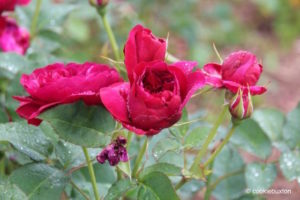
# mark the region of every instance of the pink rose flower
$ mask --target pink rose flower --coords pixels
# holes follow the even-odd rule
[[[170,127],[181,118],[182,109],[195,91],[204,86],[205,80],[204,76],[200,70],[192,71],[198,63],[189,61],[183,61],[168,65],[164,61],[166,50],[166,41],[155,37],[148,28],[146,29],[140,25],[136,25],[131,31],[124,48],[125,62],[126,68],[128,73],[129,83],[118,83],[105,88],[101,89],[100,93],[104,106],[108,109],[115,119],[122,123],[124,127],[138,134],[145,135],[153,135],[158,133],[164,128]]]
[[[15,8],[15,6],[20,5],[24,6],[25,5],[29,4],[31,0],[0,0],[0,13],[2,13],[4,11],[13,11]]]
[[[38,117],[39,114],[51,107],[61,104],[68,104],[82,99],[87,105],[96,105],[101,103],[99,92],[102,87],[105,87],[117,82],[121,82],[122,80],[116,70],[108,67],[108,66],[100,64],[87,62],[83,64],[70,63],[65,66],[63,63],[57,63],[35,70],[30,75],[23,74],[20,81],[23,86],[29,95],[25,97],[21,96],[17,96],[13,97],[21,103],[16,112],[22,117],[28,120],[30,124],[38,125],[42,122]]]
[[[249,88],[251,95],[256,95],[264,93],[267,89],[264,87],[255,85],[259,79],[263,69],[263,65],[259,64],[255,55],[249,52],[245,51],[239,51],[231,54],[227,57],[221,65],[214,63],[209,63],[204,66],[203,71],[206,76],[206,83],[211,85],[215,87],[224,87],[234,93],[238,92],[239,88],[242,90],[244,94],[247,94]]]
[[[14,20],[9,18],[3,17],[0,16],[0,49],[5,52],[14,52],[23,55],[25,54],[30,44],[30,36],[27,30],[23,28],[18,26]]]

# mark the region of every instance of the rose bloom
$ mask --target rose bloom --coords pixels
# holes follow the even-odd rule
[[[23,55],[25,54],[30,44],[30,36],[27,30],[23,28],[18,26],[14,20],[9,18],[3,17],[0,16],[0,49],[5,52],[14,52]]]
[[[263,65],[259,64],[255,55],[249,52],[245,51],[239,51],[231,54],[227,57],[221,65],[216,63],[208,63],[203,67],[203,71],[206,76],[206,83],[218,87],[224,87],[234,93],[238,93],[237,92],[240,87],[246,95],[249,88],[251,95],[255,95],[260,94],[266,92],[266,88],[261,86],[256,85],[259,79],[263,69]]]
[[[193,93],[198,89],[204,86],[205,80],[204,76],[200,70],[193,70],[197,63],[189,61],[183,61],[172,64],[168,64],[164,62],[166,51],[166,40],[155,37],[150,30],[145,28],[140,25],[136,25],[131,31],[124,48],[125,59],[125,63],[128,74],[129,82],[113,84],[109,87],[101,89],[100,93],[104,106],[109,110],[116,120],[122,123],[124,127],[140,135],[155,135],[163,129],[171,126],[178,121],[181,117],[182,110]]]
[[[13,11],[15,8],[15,6],[20,5],[24,5],[22,6],[29,4],[31,0],[0,0],[0,13],[2,13],[4,11]]]
[[[17,96],[13,97],[20,102],[20,106],[18,107],[17,112],[20,116],[28,120],[30,124],[38,125],[42,122],[38,117],[39,114],[51,107],[61,104],[65,104],[72,103],[79,100],[83,100],[88,105],[94,105],[101,104],[101,100],[99,94],[100,88],[105,87],[117,82],[121,82],[122,80],[116,70],[108,67],[108,66],[100,64],[88,62],[83,64],[70,63],[65,66],[63,63],[57,63],[35,70],[30,75],[23,74],[20,81],[23,86],[29,95],[29,96]]]

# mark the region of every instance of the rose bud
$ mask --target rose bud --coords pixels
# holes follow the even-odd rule
[[[100,164],[104,164],[107,159],[109,163],[112,167],[113,166],[117,165],[120,161],[125,162],[129,161],[128,160],[128,156],[126,148],[123,146],[126,145],[126,140],[124,137],[120,136],[118,138],[109,145],[102,150],[97,156],[96,158],[97,160]]]
[[[23,28],[18,26],[14,20],[9,18],[3,17],[0,16],[0,49],[4,52],[14,52],[23,55],[25,54],[30,44],[30,38],[29,34],[27,30]]]
[[[89,1],[92,6],[101,7],[105,7],[109,2],[109,0],[89,0]]]
[[[23,86],[29,95],[30,96],[17,96],[13,97],[20,102],[20,105],[16,112],[22,117],[28,120],[28,123],[36,125],[40,125],[41,120],[37,118],[39,114],[52,107],[61,104],[67,104],[82,100],[88,105],[95,105],[102,104],[100,97],[99,92],[102,87],[105,87],[117,82],[122,82],[121,78],[115,69],[111,68],[106,65],[86,62],[85,64],[70,63],[65,66],[63,63],[55,63],[39,69],[35,69],[30,75],[23,74],[20,81]]]
[[[0,0],[0,14],[4,11],[12,11],[14,10],[16,5],[20,5],[24,6],[30,3],[31,0]]]
[[[128,74],[129,83],[124,83],[114,84],[109,87],[101,89],[100,93],[104,106],[108,109],[115,119],[122,123],[124,127],[140,135],[153,135],[158,133],[163,129],[171,126],[178,121],[181,117],[182,110],[189,99],[196,90],[204,86],[205,80],[204,76],[200,70],[193,70],[197,63],[189,61],[183,61],[168,65],[164,60],[166,49],[166,41],[155,37],[149,29],[145,29],[141,25],[137,25],[130,33],[124,49],[125,57],[125,63]]]
[[[216,63],[208,63],[203,67],[203,71],[206,76],[206,83],[219,88],[224,87],[234,93],[237,93],[240,87],[244,93],[248,90],[248,86],[251,95],[257,95],[266,92],[266,88],[261,86],[256,85],[262,72],[263,66],[259,64],[255,55],[249,52],[245,51],[239,51],[231,54],[227,57],[221,65]]]
[[[235,118],[240,120],[248,118],[252,115],[253,111],[253,106],[250,91],[249,91],[245,94],[240,88],[237,93],[229,100],[229,110],[233,118]]]

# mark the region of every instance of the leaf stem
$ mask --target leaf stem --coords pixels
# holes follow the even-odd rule
[[[237,126],[233,125],[231,129],[228,132],[224,139],[221,143],[213,153],[208,160],[204,163],[204,167],[208,166],[209,164],[210,163],[211,163],[220,152],[225,145],[225,143],[226,145],[234,132],[235,131],[235,127]]]
[[[35,9],[31,25],[30,31],[31,35],[31,39],[35,37],[37,24],[40,11],[42,2],[42,0],[37,0]]]
[[[174,189],[177,190],[183,186],[187,181],[187,179],[183,177],[180,181],[181,182],[179,182],[175,185]]]
[[[190,169],[190,171],[192,171],[196,170],[202,158],[206,152],[208,148],[209,145],[214,138],[217,132],[217,130],[221,124],[224,119],[226,111],[228,106],[223,106],[223,107],[217,119],[212,128],[201,149],[196,156],[192,165]]]
[[[118,61],[120,61],[119,48],[115,38],[114,34],[108,21],[106,16],[106,12],[102,12],[98,11],[98,12],[100,15],[105,29],[109,38],[110,43],[112,47],[115,59]]]
[[[219,183],[227,178],[232,177],[230,176],[234,176],[240,174],[244,172],[244,169],[240,169],[240,170],[235,171],[224,175],[219,177],[214,183],[209,186],[210,190],[213,191]]]
[[[92,163],[90,160],[88,153],[88,151],[86,147],[82,147],[82,149],[84,153],[85,159],[86,157],[86,162],[88,166],[88,170],[90,175],[92,185],[95,197],[96,200],[99,200],[100,198],[97,188],[97,184],[94,171]]]
[[[74,189],[76,189],[86,200],[90,200],[86,193],[84,192],[71,180],[70,183]]]
[[[142,148],[141,148],[136,160],[132,173],[132,175],[134,178],[137,177],[137,173],[141,162],[148,146],[148,136],[147,136],[143,144]]]

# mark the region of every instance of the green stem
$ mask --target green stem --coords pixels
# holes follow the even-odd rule
[[[182,178],[180,181],[180,182],[177,183],[174,188],[176,189],[174,190],[177,190],[183,186],[187,181],[187,179],[186,178]]]
[[[133,177],[137,177],[137,173],[141,162],[146,151],[148,144],[148,138],[147,136],[142,147],[137,157],[132,173]]]
[[[206,189],[204,197],[204,200],[209,200],[210,198],[211,193],[212,191],[210,187],[209,188],[212,177],[212,173],[210,173],[207,178],[206,185]],[[213,167],[214,162],[211,162],[209,168],[210,169],[214,168]]]
[[[205,167],[209,165],[209,163],[211,163],[220,152],[225,145],[225,143],[226,145],[234,132],[235,128],[234,124],[231,129],[228,132],[224,139],[214,152],[210,157],[204,164],[204,168]]]
[[[96,200],[100,200],[100,198],[97,188],[97,184],[94,171],[92,163],[90,160],[88,153],[88,151],[86,147],[82,147],[82,149],[84,153],[88,167],[88,169],[90,176],[93,189],[95,197]]]
[[[209,145],[214,138],[217,132],[217,130],[221,124],[224,119],[226,111],[227,111],[228,106],[223,106],[222,110],[210,132],[203,145],[201,149],[196,156],[192,165],[190,169],[190,171],[195,171],[205,153],[206,153],[207,150]]]
[[[31,38],[34,38],[36,33],[36,29],[38,20],[38,17],[40,12],[42,1],[43,0],[37,0],[35,9],[32,21],[30,30],[31,36]]]
[[[115,59],[118,61],[120,61],[119,48],[114,35],[110,25],[107,19],[105,12],[99,12],[100,15],[102,19],[104,27],[108,35],[110,43],[112,47]]]
[[[77,190],[86,200],[90,200],[86,193],[84,192],[71,180],[70,182],[73,188]]]

